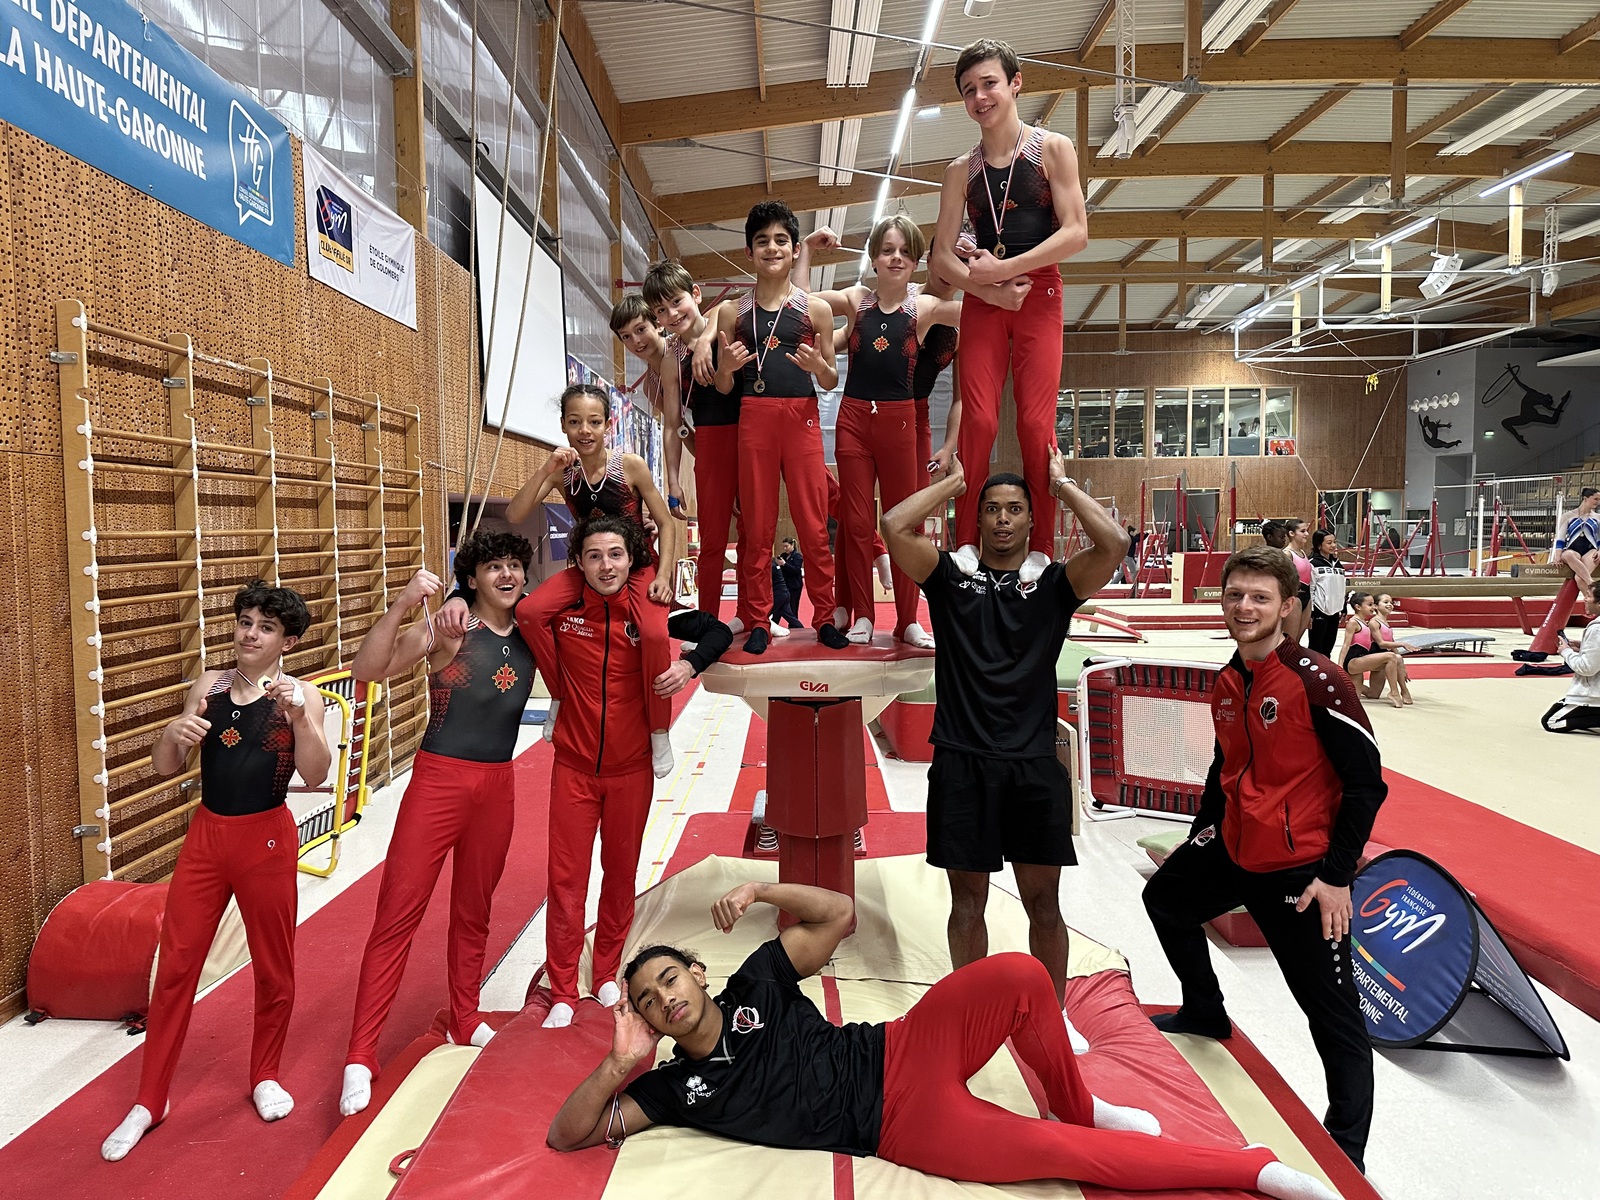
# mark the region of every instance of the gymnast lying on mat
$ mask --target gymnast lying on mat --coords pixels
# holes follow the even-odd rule
[[[834,891],[794,884],[745,883],[715,903],[711,916],[725,933],[759,900],[781,908],[800,921],[752,953],[715,998],[709,993],[705,966],[686,951],[664,945],[643,949],[625,969],[628,995],[615,1006],[614,1047],[564,1103],[546,1137],[553,1149],[578,1150],[605,1142],[613,1146],[653,1124],[684,1125],[755,1144],[871,1156],[951,1179],[995,1183],[1058,1178],[1134,1190],[1191,1187],[1252,1188],[1284,1200],[1337,1200],[1322,1183],[1277,1161],[1267,1148],[1219,1149],[1162,1138],[1154,1115],[1092,1097],[1080,1076],[1049,974],[1036,959],[1021,953],[996,954],[963,967],[937,983],[901,1018],[886,1024],[831,1024],[799,988],[800,981],[824,967],[853,922],[853,901]],[[1042,1082],[1053,1114],[1047,1119],[1021,1116],[971,1095],[965,1084],[1007,1040]],[[675,1039],[675,1056],[623,1086],[638,1064],[653,1058],[661,1036]]]

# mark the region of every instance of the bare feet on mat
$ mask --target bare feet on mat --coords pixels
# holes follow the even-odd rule
[[[372,1073],[366,1066],[358,1064],[348,1064],[344,1069],[339,1108],[342,1115],[347,1117],[360,1113],[369,1105],[371,1098]]]
[[[914,622],[907,626],[901,637],[903,642],[916,648],[927,649],[935,649],[935,641],[933,636],[923,629],[920,623]]]
[[[136,1104],[120,1124],[104,1141],[101,1148],[102,1158],[109,1162],[119,1161],[125,1157],[154,1123],[151,1113],[144,1106]]]
[[[294,1105],[293,1097],[274,1080],[264,1080],[256,1085],[252,1092],[252,1100],[259,1115],[263,1121],[272,1122],[283,1119],[292,1112]]]
[[[542,1028],[564,1028],[571,1025],[574,1017],[574,1008],[571,1004],[564,1002],[557,1002],[551,1009],[546,1018],[542,1023]]]
[[[851,627],[846,637],[851,644],[864,645],[872,641],[873,627],[871,619],[867,617],[860,617]]]
[[[1141,1109],[1110,1104],[1098,1097],[1092,1097],[1094,1127],[1098,1129],[1131,1131],[1160,1137],[1161,1130],[1159,1122],[1153,1114]]]

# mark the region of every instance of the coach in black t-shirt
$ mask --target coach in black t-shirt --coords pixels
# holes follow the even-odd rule
[[[985,957],[988,943],[984,913],[990,874],[1010,860],[1030,923],[1030,947],[1050,972],[1059,1001],[1064,989],[1068,939],[1058,900],[1060,867],[1077,862],[1071,838],[1070,780],[1055,754],[1057,701],[1056,666],[1072,613],[1110,579],[1129,549],[1128,535],[1110,513],[1068,479],[1062,454],[1052,447],[1049,464],[1050,491],[1073,511],[1093,544],[1064,564],[1051,562],[1037,579],[1024,580],[1022,572],[1034,513],[1026,481],[1015,474],[995,474],[986,481],[978,501],[979,565],[969,576],[951,554],[939,551],[922,533],[925,521],[967,490],[960,462],[955,460],[947,476],[910,497],[884,516],[881,528],[892,560],[924,590],[939,650],[935,662],[936,702],[927,812],[928,862],[947,871],[953,899],[947,934],[954,968]]]

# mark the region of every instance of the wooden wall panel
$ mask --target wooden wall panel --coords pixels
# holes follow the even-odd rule
[[[190,333],[197,349],[239,362],[266,357],[278,373],[309,381],[327,376],[341,392],[378,394],[387,413],[377,431],[386,465],[403,466],[409,448],[399,412],[416,407],[421,416],[424,547],[430,567],[443,570],[445,496],[464,489],[468,424],[476,415],[476,349],[468,343],[473,292],[466,271],[424,242],[418,242],[418,330],[413,332],[311,280],[302,265],[286,268],[19,131],[0,123],[0,493],[8,508],[0,533],[0,581],[18,630],[0,645],[0,686],[11,699],[0,770],[10,789],[0,810],[0,1018],[20,1007],[27,952],[49,908],[82,880],[82,858],[72,830],[79,813],[57,369],[47,358],[56,341],[54,306],[59,299],[81,299],[94,321],[145,335]],[[91,338],[92,406],[101,425],[164,433],[169,414],[160,353],[95,336]],[[249,380],[237,372],[197,363],[194,418],[201,441],[250,446]],[[165,478],[106,474],[96,480],[97,519],[112,527],[172,528],[172,493]],[[349,647],[386,603],[380,577],[341,589],[339,643],[325,629],[304,643]],[[307,455],[315,449],[311,394],[280,387],[273,398],[278,450]],[[206,528],[250,529],[258,523],[250,484],[211,480],[203,490]],[[226,646],[232,588],[253,572],[220,563],[205,569],[209,645]],[[549,452],[528,439],[507,435],[491,493],[508,498]],[[341,464],[358,464],[364,458],[360,415],[341,401],[329,432]],[[105,594],[172,590],[179,576],[170,567],[101,576]],[[371,760],[375,782],[406,765],[423,725],[398,723],[392,757],[381,735]],[[113,663],[174,652],[178,639],[157,634],[122,642],[106,659]],[[318,522],[316,496],[285,487],[282,502],[285,526],[312,527]],[[174,542],[106,546],[101,562],[174,558]],[[137,461],[166,461],[148,442],[98,442],[96,454]],[[118,679],[124,691],[184,678],[182,666],[150,667]],[[202,450],[201,469],[248,471],[254,461],[245,455]],[[376,565],[353,539],[340,538],[340,572]],[[415,712],[424,694],[420,674],[395,688],[399,708]],[[390,526],[417,523],[406,497],[389,494],[385,508]],[[344,492],[337,503],[341,522],[364,524],[361,493]],[[207,540],[206,555],[255,552],[254,538]],[[135,708],[118,719],[158,721],[177,705],[171,699]],[[170,856],[147,864],[140,877],[155,878],[170,870]],[[157,845],[171,829],[159,824],[140,836]],[[491,445],[486,442],[476,480],[482,492]],[[315,471],[309,464],[281,463],[283,474]],[[161,816],[171,797],[153,799],[148,815]],[[390,590],[403,586],[407,573],[395,570],[386,581]],[[113,767],[136,756],[125,750],[110,757]],[[343,483],[362,477],[341,465]],[[285,582],[304,572],[284,566]]]

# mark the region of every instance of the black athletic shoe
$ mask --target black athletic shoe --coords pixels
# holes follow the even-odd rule
[[[846,636],[832,623],[825,623],[818,629],[817,638],[821,644],[831,649],[838,650],[848,648],[851,644]]]
[[[759,627],[751,631],[742,649],[747,653],[759,655],[765,652],[769,644],[769,630],[764,627]]]
[[[1151,1020],[1155,1027],[1163,1032],[1192,1034],[1219,1040],[1230,1039],[1234,1030],[1226,1015],[1200,1018],[1192,1017],[1181,1008],[1175,1012],[1152,1015]]]

